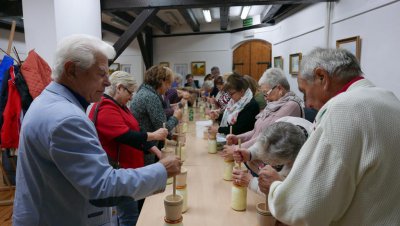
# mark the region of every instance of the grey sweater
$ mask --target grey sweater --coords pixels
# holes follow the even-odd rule
[[[142,84],[139,88],[137,94],[134,96],[130,107],[131,111],[140,124],[140,128],[147,132],[153,132],[158,129],[163,127],[163,123],[166,123],[166,127],[169,132],[179,123],[178,119],[172,115],[168,120],[168,122],[163,108],[162,97],[158,94],[154,88],[146,84]],[[145,165],[149,164],[148,161],[148,157],[145,157]],[[157,145],[157,142],[154,142],[154,145]]]

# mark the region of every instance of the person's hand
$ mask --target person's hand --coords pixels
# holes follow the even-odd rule
[[[225,159],[228,160],[233,160],[233,153],[237,148],[237,146],[235,145],[224,145],[223,149],[220,155]]]
[[[207,102],[211,103],[212,104],[216,104],[216,101],[214,97],[209,97],[208,99],[207,97]]]
[[[172,177],[177,175],[180,173],[182,162],[179,157],[178,157],[174,155],[163,156],[159,162],[164,165],[165,168],[167,172],[167,177]]]
[[[218,133],[218,129],[219,127],[215,125],[213,126],[209,126],[208,129],[208,133]]]
[[[238,139],[236,135],[232,134],[228,134],[226,137],[226,140],[227,144],[232,144],[230,145],[235,144],[239,143],[238,142]]]
[[[176,109],[174,112],[173,116],[177,118],[179,120],[183,119],[182,118],[182,110],[180,109]]]
[[[153,132],[147,133],[148,135],[147,141],[160,140],[162,140],[166,139],[166,138],[168,134],[168,130],[165,128],[161,128]]]
[[[235,185],[238,185],[244,187],[248,187],[249,183],[252,178],[251,174],[246,170],[239,169],[233,168],[232,178]]]
[[[211,119],[215,120],[218,119],[219,115],[219,110],[214,110],[210,111],[210,115],[209,113]]]
[[[242,149],[238,149],[233,152],[233,157],[236,163],[237,162],[245,162],[250,161],[250,151],[246,150],[248,149],[244,149],[240,148]]]
[[[191,96],[189,92],[184,91],[182,94],[182,98],[186,100],[188,100]]]
[[[279,175],[277,171],[269,165],[266,165],[265,167],[260,170],[259,175],[259,180],[258,178],[259,183],[259,187],[262,192],[267,195],[269,194],[270,187],[273,182],[276,181],[283,181],[283,178]]]
[[[154,146],[150,148],[149,151],[157,156],[158,159],[161,159],[162,157],[162,152],[155,146]]]
[[[188,101],[185,99],[181,99],[180,102],[181,105],[184,106],[186,105]]]

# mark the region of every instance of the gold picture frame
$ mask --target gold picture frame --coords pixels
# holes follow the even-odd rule
[[[277,56],[275,57],[274,58],[274,68],[279,68],[283,70],[283,57],[281,56]]]
[[[110,76],[113,72],[120,70],[120,64],[118,63],[112,63],[109,67],[109,72]]]
[[[206,62],[204,61],[193,61],[195,62],[191,62],[191,74],[194,76],[205,76],[206,68]]]
[[[295,76],[298,75],[300,69],[300,65],[302,57],[302,53],[293,53],[295,54],[290,54],[289,59],[289,73]]]
[[[340,48],[348,50],[350,52],[360,61],[361,53],[361,40],[360,36],[355,36],[353,37],[346,38],[344,39],[340,39],[336,41],[336,48]]]

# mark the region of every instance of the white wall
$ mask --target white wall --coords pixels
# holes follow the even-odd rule
[[[153,42],[154,44],[154,64],[158,64],[160,62],[169,62],[171,70],[174,64],[188,64],[188,73],[190,73],[190,63],[193,61],[206,61],[206,74],[210,73],[213,66],[219,66],[221,74],[232,71],[232,52],[229,44],[230,42],[230,33],[224,34],[200,35],[171,37],[155,38]],[[195,80],[203,81],[203,76],[195,76]]]
[[[351,1],[343,1],[343,4],[337,4],[332,21],[332,39],[331,46],[335,47],[335,40],[358,35],[361,37],[361,57],[360,61],[362,69],[366,77],[378,86],[385,88],[394,92],[400,98],[400,72],[398,63],[399,59],[400,45],[400,1],[379,0],[353,0]]]

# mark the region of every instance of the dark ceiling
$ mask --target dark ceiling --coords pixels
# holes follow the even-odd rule
[[[137,37],[146,66],[151,64],[151,54],[152,48],[150,40],[154,37],[165,36],[174,36],[200,34],[235,32],[260,27],[271,26],[287,17],[312,4],[320,2],[333,2],[338,0],[101,0],[102,20],[102,28],[103,32],[110,32],[120,37],[114,45],[118,57],[127,46]],[[0,0],[0,28],[10,30],[12,21],[16,20],[16,32],[24,32],[22,12],[22,0]],[[249,16],[259,16],[259,22],[255,25],[247,27],[242,27],[241,23],[240,14],[243,6],[252,6]],[[202,9],[210,9],[213,19],[214,26],[210,26],[206,23],[202,14]]]

